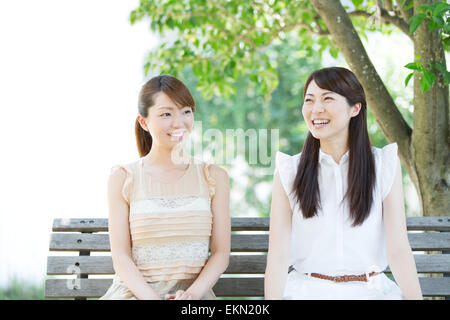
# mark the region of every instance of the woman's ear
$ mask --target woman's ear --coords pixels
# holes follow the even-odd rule
[[[149,129],[145,120],[141,115],[138,115],[137,119],[142,129],[148,132],[149,132]]]
[[[360,111],[362,106],[361,103],[357,103],[351,107],[351,117],[354,117],[358,115]]]

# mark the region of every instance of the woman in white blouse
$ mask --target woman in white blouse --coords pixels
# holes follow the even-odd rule
[[[344,68],[333,67],[321,69],[312,73],[305,83],[302,113],[309,130],[302,152],[292,156],[277,152],[272,196],[269,247],[265,280],[265,299],[422,299],[414,258],[407,237],[400,164],[397,154],[397,144],[393,143],[381,148],[371,147],[367,127],[366,99],[362,86],[352,72]],[[383,272],[389,265],[396,282],[392,281]],[[288,273],[289,265],[293,269]]]

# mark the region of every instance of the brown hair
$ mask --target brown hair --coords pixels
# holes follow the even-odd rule
[[[154,105],[155,94],[162,92],[168,96],[172,101],[180,107],[184,107],[188,106],[191,107],[193,112],[195,111],[195,102],[189,90],[181,81],[174,77],[169,75],[160,75],[152,78],[144,84],[139,94],[138,105],[138,111],[141,116],[145,118],[148,116],[148,109]],[[136,118],[135,127],[135,133],[137,146],[140,157],[147,155],[151,149],[152,145],[152,138],[149,132],[143,129]]]
[[[373,200],[373,190],[375,186],[375,169],[374,158],[371,150],[370,141],[367,129],[367,110],[365,94],[363,88],[353,73],[348,69],[336,67],[315,70],[308,78],[304,88],[303,97],[305,97],[308,86],[313,79],[320,88],[335,92],[345,97],[347,102],[351,106],[361,102],[361,108],[359,114],[351,119],[349,125],[349,154],[348,189],[343,199],[349,198],[350,217],[353,221],[352,227],[361,225],[369,215]],[[293,191],[302,211],[304,218],[310,218],[317,215],[317,211],[320,207],[320,193],[318,181],[319,156],[320,140],[315,138],[309,133],[303,147],[297,173],[293,186]]]

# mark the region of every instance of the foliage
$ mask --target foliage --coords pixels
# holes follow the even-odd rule
[[[180,77],[192,91],[197,103],[196,120],[201,120],[204,128],[217,128],[221,130],[240,128],[245,130],[252,128],[280,128],[280,150],[289,154],[299,153],[307,133],[306,126],[301,117],[301,95],[305,79],[311,71],[321,67],[321,58],[325,51],[335,58],[340,55],[325,24],[308,0],[293,1],[255,0],[248,1],[226,0],[211,1],[203,0],[141,0],[139,7],[132,11],[130,17],[131,23],[149,18],[151,30],[159,35],[162,40],[160,45],[149,53],[144,67],[146,75],[150,72],[165,73]],[[365,40],[368,32],[375,31],[390,35],[396,28],[391,24],[378,22],[376,0],[345,0],[347,11],[359,36]],[[257,186],[269,182],[273,177],[257,175],[257,169],[249,167],[243,175],[250,179],[243,190],[248,208],[256,208],[260,214],[267,215],[268,198],[258,198]],[[379,147],[388,144],[370,111],[369,105],[368,126],[373,145]],[[412,126],[412,109],[399,108],[407,123]],[[235,208],[241,215],[246,209],[241,203]],[[237,190],[241,182],[232,181],[232,190]],[[394,100],[399,92],[388,88]]]
[[[189,67],[183,72],[181,77],[190,89],[197,104],[196,119],[202,121],[203,128],[217,128],[223,132],[227,129],[241,128],[245,131],[254,128],[279,128],[281,136],[279,150],[288,154],[295,154],[300,152],[308,131],[301,115],[303,84],[309,74],[313,71],[321,67],[321,61],[318,56],[306,57],[298,50],[300,43],[296,38],[290,38],[283,44],[270,46],[267,51],[277,65],[278,86],[269,98],[258,89],[258,84],[250,80],[248,75],[238,78],[235,85],[236,93],[227,99],[223,97],[212,97],[206,100],[197,88],[199,80]],[[241,189],[245,196],[245,204],[241,201],[232,208],[232,214],[243,214],[251,208],[256,209],[259,214],[264,216],[268,214],[269,198],[258,195],[258,185],[272,182],[272,176],[258,174],[258,167],[249,166],[245,175],[249,180],[247,186]],[[368,119],[368,126],[372,144],[379,147],[386,145],[387,141],[378,126],[373,116],[369,110]],[[239,184],[232,176],[231,189],[239,189]],[[211,141],[204,141],[203,149],[207,148]],[[247,164],[249,154],[244,154]]]
[[[442,38],[444,49],[449,52],[450,48],[450,5],[443,2],[435,2],[428,5],[420,5],[417,14],[412,16],[409,21],[410,23],[410,33],[413,34],[423,21],[428,21],[429,30],[430,32],[436,29],[440,28],[440,33]],[[441,73],[445,84],[450,84],[450,73],[446,69],[446,65],[438,62],[433,62],[429,63],[420,61],[420,56],[416,55],[416,62],[407,64],[405,67],[414,71],[407,76],[405,80],[405,86],[407,86],[410,79],[416,72],[420,77],[420,87],[422,92],[428,91],[433,85],[436,79],[436,74]]]
[[[300,41],[298,51],[303,55],[309,57],[320,55],[327,49],[333,57],[337,57],[338,53],[326,31],[325,25],[313,8],[310,1],[282,1],[260,0],[247,1],[165,0],[141,0],[138,8],[131,12],[130,21],[133,23],[146,17],[151,18],[150,30],[163,36],[173,31],[177,35],[175,41],[165,41],[155,50],[149,53],[145,66],[145,71],[153,70],[178,76],[187,67],[191,67],[194,75],[199,79],[198,88],[206,98],[223,95],[228,98],[235,93],[235,80],[243,76],[248,76],[249,81],[257,83],[260,91],[265,94],[273,92],[278,85],[277,64],[270,55],[269,45],[285,43],[293,35]],[[356,27],[361,30],[373,30],[374,26],[360,20],[356,22]],[[373,6],[374,2],[369,0],[365,6]]]

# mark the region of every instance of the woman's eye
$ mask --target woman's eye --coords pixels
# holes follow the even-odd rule
[[[324,100],[331,99],[329,100],[334,100],[330,97],[325,97]]]
[[[170,116],[172,114],[168,113],[164,113],[160,116],[165,116],[163,117],[167,116]]]
[[[311,99],[307,99],[306,98],[305,103],[313,101]]]
[[[187,110],[183,113],[188,114],[192,112],[192,110]]]

